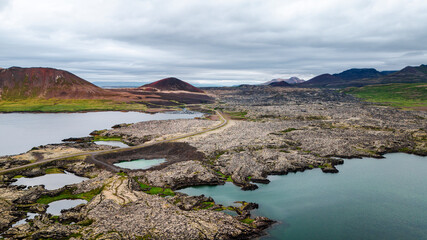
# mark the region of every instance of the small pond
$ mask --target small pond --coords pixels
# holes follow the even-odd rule
[[[78,176],[72,173],[67,172],[63,173],[47,174],[42,176],[30,178],[24,177],[18,178],[17,181],[12,183],[11,185],[24,185],[28,187],[31,186],[44,185],[46,190],[52,190],[64,187],[66,185],[78,183],[88,179],[88,178]]]
[[[97,141],[93,142],[99,145],[106,145],[119,147],[121,148],[128,147],[128,145],[122,142],[118,141]]]
[[[61,210],[68,209],[72,208],[81,204],[86,204],[87,202],[86,200],[80,199],[66,199],[62,200],[56,201],[49,203],[49,207],[47,208],[46,213],[49,213],[53,215],[59,215],[61,214]]]
[[[159,165],[162,163],[164,163],[166,161],[163,157],[162,159],[149,159],[151,160],[141,159],[129,161],[125,161],[113,164],[115,165],[115,166],[123,168],[135,170],[138,169],[147,169],[154,166]]]
[[[70,199],[66,199],[64,200],[60,200],[49,203],[47,208],[46,213],[49,213],[53,215],[59,215],[61,214],[61,210],[69,209],[77,206],[81,204],[85,204],[88,202],[85,200],[80,199],[76,199],[68,200]],[[28,212],[26,218],[20,220],[12,225],[12,227],[18,226],[18,225],[26,223],[29,220],[34,219],[34,217],[38,215],[38,213],[34,213]]]

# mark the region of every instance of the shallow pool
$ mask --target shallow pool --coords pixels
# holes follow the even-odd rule
[[[98,145],[106,145],[119,147],[121,148],[128,147],[128,145],[122,142],[118,141],[97,141],[93,142],[96,143]]]
[[[59,215],[61,214],[61,210],[68,209],[75,207],[81,204],[86,204],[87,202],[86,200],[78,199],[64,199],[66,200],[61,200],[49,203],[49,207],[47,208],[46,213],[49,213],[53,215]]]
[[[24,177],[18,178],[17,181],[12,183],[11,185],[24,185],[28,187],[31,186],[44,185],[46,190],[52,190],[64,187],[66,185],[78,183],[88,179],[88,178],[78,176],[72,173],[67,172],[63,173],[47,174],[42,176],[30,178]]]
[[[151,159],[149,160],[143,159],[134,160],[130,161],[126,161],[113,164],[118,167],[135,170],[138,169],[147,169],[154,166],[158,165],[166,161],[164,158],[162,159]]]

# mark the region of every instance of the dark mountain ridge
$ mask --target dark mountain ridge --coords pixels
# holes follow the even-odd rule
[[[384,71],[380,72],[373,68],[359,68],[361,69],[356,68],[352,68],[352,69],[347,70],[337,74],[332,74],[335,76],[340,78],[344,80],[354,80],[368,78],[376,78],[388,75],[397,71]]]
[[[289,79],[285,79],[279,78],[273,79],[267,82],[263,83],[263,85],[271,85],[272,83],[279,82],[285,82],[291,84],[296,84],[304,82],[304,80],[297,77],[290,77]]]
[[[279,87],[290,87],[294,86],[290,84],[285,81],[280,81],[276,82],[273,82],[267,85],[270,85],[268,86]]]
[[[344,80],[336,76],[329,74],[322,74],[302,83],[298,84],[298,86],[303,87],[327,87],[329,84],[334,83],[338,83]]]
[[[335,88],[358,87],[369,85],[393,83],[412,83],[427,82],[427,65],[421,65],[416,67],[409,66],[399,71],[384,71],[380,72],[373,68],[359,69],[350,69],[338,74],[323,74],[315,77],[305,82],[297,85],[303,87]]]

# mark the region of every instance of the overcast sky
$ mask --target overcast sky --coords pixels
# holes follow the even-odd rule
[[[171,76],[196,84],[210,84],[229,85],[264,82],[274,78],[296,76],[307,79],[322,73],[336,73],[351,68],[373,67],[382,70],[400,69],[408,65],[427,64],[427,0],[417,0],[271,0],[178,0],[174,1],[114,0],[105,1],[97,0],[0,0],[0,67],[6,68],[11,66],[32,67],[50,67],[68,70],[89,81],[130,81],[149,82]]]

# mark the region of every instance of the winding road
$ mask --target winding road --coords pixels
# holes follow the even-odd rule
[[[162,140],[142,144],[135,146],[117,149],[101,150],[98,151],[84,152],[76,154],[65,155],[60,157],[42,160],[16,167],[0,170],[0,174],[4,174],[15,171],[36,166],[42,164],[54,161],[61,160],[68,160],[66,159],[82,156],[89,156],[90,160],[94,163],[102,166],[113,172],[118,172],[123,169],[121,169],[115,166],[96,159],[96,155],[114,152],[123,152],[142,148],[162,143],[170,142],[186,138],[197,135],[199,135],[213,131],[221,128],[228,124],[228,119],[219,111],[215,110],[216,114],[219,116],[221,123],[208,129],[201,131],[182,135]]]

